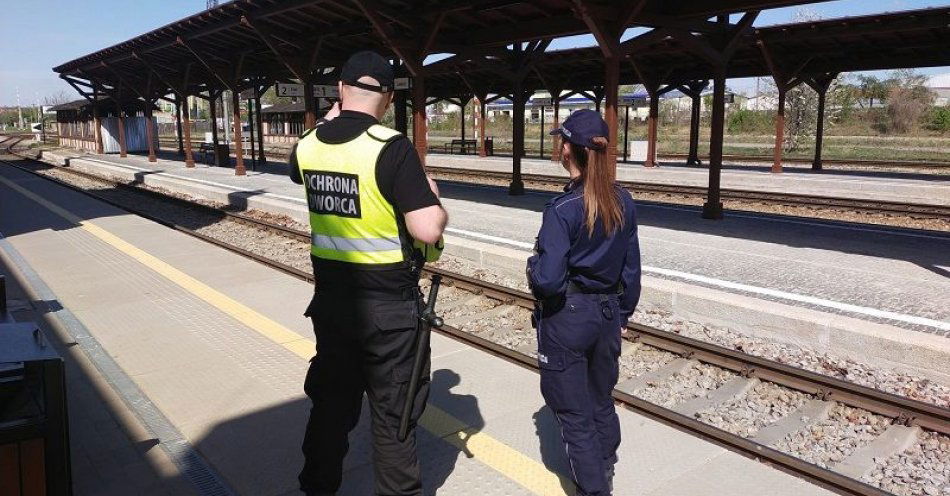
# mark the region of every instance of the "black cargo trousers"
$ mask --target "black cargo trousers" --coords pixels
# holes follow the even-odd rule
[[[310,493],[334,493],[341,486],[343,461],[349,447],[347,434],[358,424],[364,392],[367,396],[371,415],[376,495],[384,496],[422,495],[421,475],[416,450],[415,426],[423,411],[429,394],[430,351],[426,350],[423,374],[410,421],[409,437],[403,442],[398,441],[397,434],[412,369],[421,301],[417,294],[413,299],[374,299],[323,295],[315,296],[307,311],[314,325],[318,351],[309,368],[304,387],[313,404],[302,447],[306,462],[299,478],[301,490]]]

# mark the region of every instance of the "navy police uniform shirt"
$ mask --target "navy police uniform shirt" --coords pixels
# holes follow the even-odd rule
[[[538,300],[543,301],[562,297],[567,291],[568,283],[572,282],[585,292],[595,293],[616,291],[619,283],[623,293],[620,299],[621,322],[625,324],[635,309],[641,292],[641,274],[640,257],[634,201],[628,192],[615,185],[615,189],[622,202],[624,224],[611,234],[606,234],[599,218],[591,237],[588,233],[584,203],[583,184],[572,182],[565,188],[565,192],[548,203],[544,211],[542,225],[536,242],[535,253],[527,262],[527,274],[532,292]]]

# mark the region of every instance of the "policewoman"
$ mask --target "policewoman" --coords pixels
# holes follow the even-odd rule
[[[598,112],[580,109],[570,115],[559,128],[550,133],[562,136],[561,162],[571,176],[564,194],[556,197],[545,208],[534,254],[527,262],[527,277],[537,303],[535,322],[537,332],[541,390],[546,403],[556,416],[570,462],[571,474],[579,495],[601,496],[610,494],[617,449],[620,442],[619,422],[611,395],[618,378],[621,332],[636,307],[640,293],[640,259],[634,203],[630,195],[612,180],[606,157],[608,127]]]
[[[423,264],[438,257],[447,216],[440,203],[436,184],[427,176],[411,143],[401,133],[378,124],[392,100],[394,72],[388,61],[372,51],[353,54],[342,68],[340,86],[341,112],[331,120],[326,120],[302,136],[291,155],[291,179],[304,185],[311,225],[311,255],[315,279],[315,294],[305,314],[312,318],[318,347],[303,387],[313,403],[303,443],[305,463],[299,476],[300,488],[308,495],[334,495],[341,485],[343,460],[348,449],[347,434],[357,425],[365,393],[368,399],[372,427],[376,495],[422,495],[422,486],[414,428],[424,409],[429,389],[429,359],[425,357],[425,373],[413,404],[408,438],[399,442],[397,431],[411,373],[420,307],[419,274]]]

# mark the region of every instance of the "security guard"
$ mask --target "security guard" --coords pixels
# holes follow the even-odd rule
[[[554,133],[563,136],[561,161],[572,177],[563,194],[553,199],[546,207],[534,254],[528,261],[527,272],[530,287],[538,302],[535,318],[542,394],[548,406],[557,417],[579,495],[602,496],[610,494],[616,454],[620,441],[619,422],[611,395],[618,378],[621,334],[636,306],[640,293],[640,259],[634,203],[629,193],[617,186],[609,174],[606,158],[608,127],[598,112],[582,109],[573,113]]]
[[[292,178],[305,186],[312,233],[311,255],[316,282],[315,294],[306,313],[313,321],[319,351],[312,361],[304,387],[313,404],[303,444],[305,463],[299,478],[301,490],[310,495],[332,495],[342,483],[342,463],[348,448],[347,434],[357,425],[365,392],[371,412],[376,493],[380,495],[422,495],[422,488],[414,428],[425,406],[429,388],[428,356],[410,424],[412,431],[403,443],[396,436],[413,362],[414,345],[420,308],[419,272],[426,259],[435,259],[447,216],[440,203],[436,185],[425,173],[418,156],[406,136],[378,124],[392,100],[394,72],[386,59],[372,51],[353,54],[342,68],[340,84],[341,114],[304,134],[290,157]]]

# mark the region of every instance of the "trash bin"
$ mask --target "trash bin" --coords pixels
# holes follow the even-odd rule
[[[219,143],[216,150],[214,160],[214,165],[222,167],[230,167],[230,148],[228,144]]]
[[[4,469],[0,476],[0,494],[21,496],[71,495],[71,477],[64,369],[62,360],[34,323],[2,323],[0,327],[0,468]]]
[[[493,137],[488,136],[490,137],[486,137],[485,142],[486,155],[488,156],[492,156],[493,154]]]

